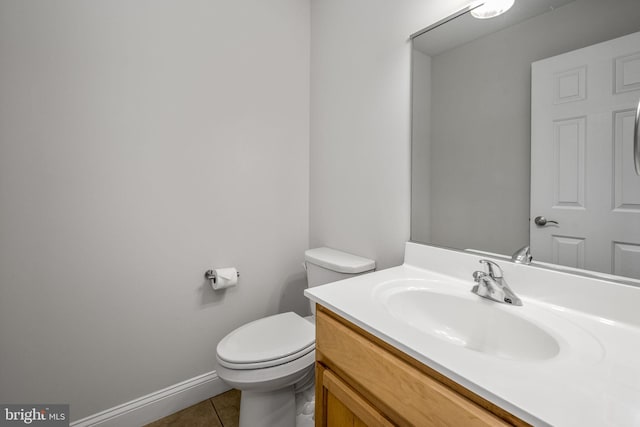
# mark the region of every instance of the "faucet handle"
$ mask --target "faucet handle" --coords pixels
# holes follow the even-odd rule
[[[503,274],[501,269],[498,264],[492,261],[485,259],[481,259],[479,262],[486,265],[488,275],[492,278],[501,278]]]
[[[474,281],[479,283],[482,278],[486,276],[488,274],[482,271],[475,271],[473,274]]]

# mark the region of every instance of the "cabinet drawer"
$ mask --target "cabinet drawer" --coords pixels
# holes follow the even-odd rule
[[[323,310],[318,310],[316,322],[316,348],[318,360],[342,376],[361,394],[370,401],[398,425],[429,426],[505,426],[510,425],[500,418],[383,348],[328,314]]]

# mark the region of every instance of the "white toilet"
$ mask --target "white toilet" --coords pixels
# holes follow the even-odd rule
[[[217,346],[216,369],[219,377],[231,386],[242,391],[240,409],[240,427],[294,427],[296,418],[295,403],[295,393],[306,389],[314,383],[315,337],[315,316],[304,318],[293,312],[288,312],[267,317],[251,322],[236,329],[223,338]],[[305,251],[305,265],[307,272],[308,286],[312,287],[344,279],[375,270],[375,261],[325,247]],[[316,310],[312,304],[312,314]]]

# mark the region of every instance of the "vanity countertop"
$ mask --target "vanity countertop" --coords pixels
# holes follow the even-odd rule
[[[510,286],[523,301],[522,308],[485,300],[471,293],[473,271],[481,269],[478,255],[407,243],[403,265],[306,290],[305,295],[377,337],[532,425],[575,426],[640,426],[640,299],[640,288],[602,280],[498,261]],[[409,322],[386,304],[399,286],[414,292],[427,292],[450,296],[472,304],[483,304],[483,310],[495,310],[506,317],[495,317],[496,321],[516,316],[540,329],[557,341],[559,350],[550,354],[514,355],[467,348],[464,342],[455,343],[447,334],[447,325],[426,333],[418,318]],[[507,341],[522,338],[506,336]]]

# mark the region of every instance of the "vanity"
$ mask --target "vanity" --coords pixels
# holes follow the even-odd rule
[[[611,281],[604,277],[588,277],[541,267],[497,260],[510,287],[522,301],[522,306],[496,303],[471,292],[474,272],[482,269],[482,255],[411,243],[406,243],[404,265],[306,290],[305,295],[317,304],[316,355],[316,426],[323,426],[463,426],[527,425],[544,426],[635,426],[640,422],[640,287]]]
[[[382,426],[405,425],[472,426],[528,425],[430,368],[327,309],[318,306],[317,314],[316,383],[316,422],[321,426]]]

